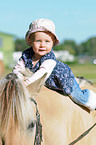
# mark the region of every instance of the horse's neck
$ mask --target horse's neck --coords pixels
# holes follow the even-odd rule
[[[46,114],[50,116],[51,113],[53,115],[54,113],[54,117],[58,118],[59,119],[58,117],[63,116],[64,116],[64,114],[68,115],[68,111],[70,115],[71,109],[72,111],[75,107],[74,108],[74,104],[68,96],[64,96],[52,90],[50,90],[45,87],[43,87],[39,95],[39,96],[36,97],[36,99],[40,113],[45,116]],[[70,109],[70,113],[69,111]]]
[[[41,121],[43,128],[43,134],[45,143],[45,145],[48,140],[49,142],[46,144],[54,144],[54,140],[52,143],[48,143],[51,142],[50,136],[51,134],[51,138],[55,136],[55,142],[56,141],[57,137],[59,141],[58,145],[59,144],[63,137],[67,143],[64,144],[69,144],[74,139],[75,140],[77,135],[78,138],[78,134],[81,135],[82,133],[82,131],[86,130],[96,122],[96,113],[93,114],[93,112],[90,113],[85,110],[73,102],[68,96],[64,96],[56,92],[43,87],[39,95],[35,98],[37,102],[39,113],[40,113]],[[69,143],[67,141],[67,136],[68,138]],[[60,134],[60,136],[57,135]],[[47,135],[47,139],[46,137]]]
[[[78,114],[82,116],[82,113],[86,115],[89,115],[90,112],[85,108],[83,106],[79,106],[76,104],[67,96],[62,95],[52,90],[47,89],[49,88],[43,87],[39,95],[40,96],[38,96],[35,98],[37,102],[40,112],[41,113],[43,113],[43,115],[50,114],[48,115],[53,114],[54,114],[54,116],[60,117],[60,114],[62,117],[62,115],[64,116],[70,114],[72,118],[73,115],[71,114],[75,114],[75,116],[77,115],[78,117]],[[91,114],[94,114],[95,113],[96,116],[96,113],[94,111],[94,113],[91,112]]]

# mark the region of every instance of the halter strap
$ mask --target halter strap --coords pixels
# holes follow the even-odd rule
[[[36,133],[35,138],[34,145],[41,145],[42,137],[42,125],[40,121],[40,116],[37,106],[37,102],[32,98],[30,98],[33,103],[34,101],[34,103],[36,107],[36,115],[37,119],[36,124]]]

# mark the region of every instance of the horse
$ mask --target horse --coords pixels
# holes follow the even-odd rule
[[[39,109],[41,122],[42,126],[43,139],[41,143],[43,145],[75,145],[73,144],[80,145],[95,145],[96,141],[95,142],[96,130],[95,132],[96,126],[96,112],[94,111],[90,111],[85,108],[82,106],[76,104],[67,96],[62,95],[52,90],[47,89],[49,88],[44,87],[44,83],[46,75],[46,73],[43,77],[36,81],[31,84],[25,88],[21,81],[15,75],[11,74],[8,74],[4,79],[0,81],[0,134],[1,140],[3,145],[22,145],[20,144],[27,145],[32,145],[34,144],[34,140],[36,133],[36,108],[35,104],[31,101],[30,97],[36,100],[38,109]],[[91,83],[91,85],[84,80],[83,87],[83,88],[87,86],[93,90],[95,93],[96,91],[96,87],[94,87]],[[37,141],[36,145],[40,145]]]
[[[39,122],[37,117],[38,113],[38,112],[35,102],[34,104],[34,100],[30,99],[30,97],[29,93],[20,80],[14,73],[10,73],[4,77],[0,82],[0,139],[1,139],[0,145],[38,145],[38,141],[40,144],[39,131],[38,126],[37,126]]]
[[[51,90],[42,85],[44,85],[44,77],[41,78],[28,86],[27,85],[27,89],[32,97],[33,95],[35,100],[36,100],[40,115],[42,127],[43,135],[43,141],[44,145],[75,145],[73,144],[80,145],[95,145],[96,143],[96,111],[91,111],[84,107],[73,102],[69,96],[65,96],[53,90]],[[96,87],[92,84],[84,79],[76,78],[77,82],[81,84],[80,85],[81,89],[88,89],[86,88],[93,90],[96,94]]]

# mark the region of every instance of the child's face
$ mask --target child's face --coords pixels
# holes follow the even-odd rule
[[[31,45],[33,49],[33,50],[35,53],[34,57],[35,56],[38,60],[39,59],[44,55],[50,52],[54,44],[54,42],[55,40],[53,35],[49,32],[37,32],[33,33],[30,37]]]

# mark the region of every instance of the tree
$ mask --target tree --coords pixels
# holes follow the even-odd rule
[[[65,41],[58,45],[54,47],[54,50],[58,51],[59,50],[68,50],[70,53],[71,54],[75,55],[76,54],[77,44],[72,40],[65,40]]]
[[[85,55],[89,55],[94,56],[92,55],[96,56],[96,37],[92,37],[94,38],[91,38],[84,42],[79,45],[78,49],[78,53],[81,54]]]
[[[16,39],[15,42],[15,51],[24,51],[24,49],[28,48],[28,46],[25,41],[25,39]]]

